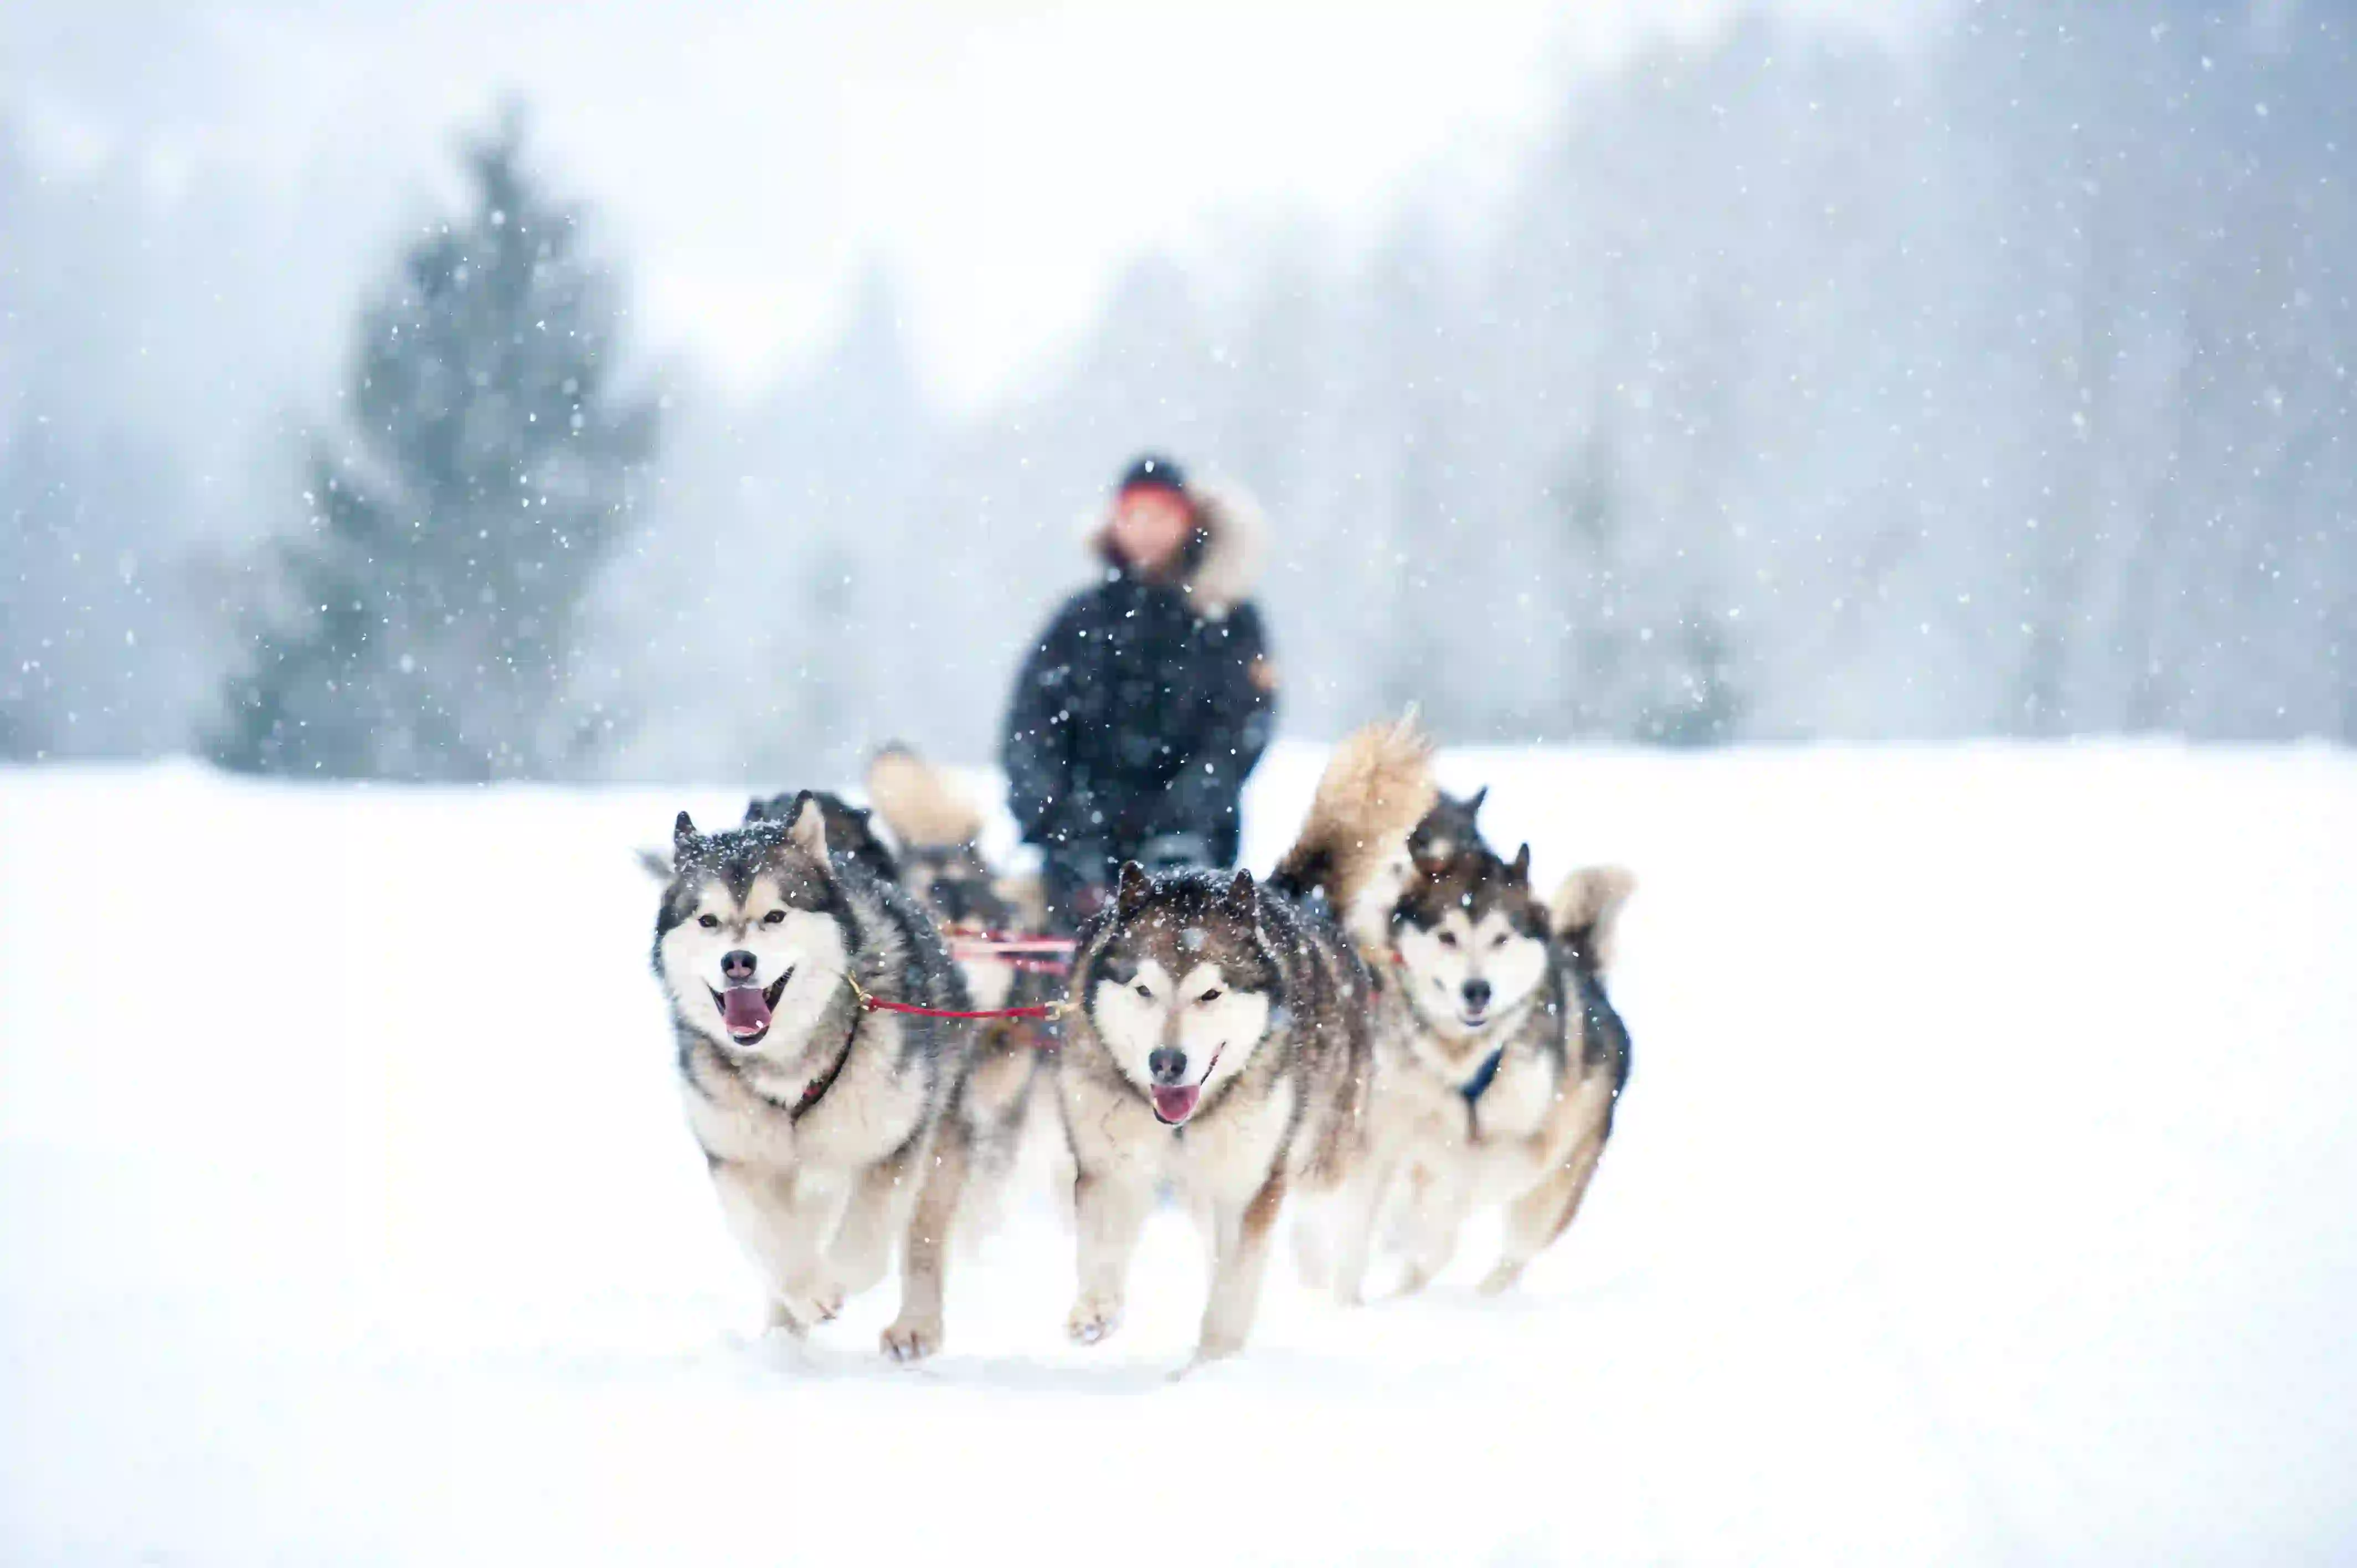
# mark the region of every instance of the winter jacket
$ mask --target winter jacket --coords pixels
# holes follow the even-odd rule
[[[1154,583],[1109,564],[1103,580],[1068,600],[1030,650],[1017,677],[1002,752],[1013,814],[1027,841],[1042,846],[1051,886],[1103,886],[1120,863],[1172,835],[1193,840],[1207,864],[1232,865],[1239,849],[1239,800],[1244,780],[1265,749],[1272,729],[1275,683],[1259,613],[1245,597],[1257,543],[1256,516],[1243,499],[1197,486],[1192,491],[1199,530],[1178,583]]]

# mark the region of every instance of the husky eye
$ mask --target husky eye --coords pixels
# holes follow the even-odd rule
[[[774,909],[767,914],[763,919],[763,925],[768,926],[776,926],[781,924],[786,918],[786,911],[782,909]]]
[[[707,929],[717,929],[721,922],[716,915],[705,914],[699,917],[699,925]]]
[[[1146,1000],[1153,1001],[1153,993],[1149,986],[1141,982],[1134,986],[1135,993]]]
[[[1508,939],[1504,933],[1499,933],[1493,937],[1491,945],[1492,949],[1501,948],[1507,944]]]
[[[1453,932],[1445,930],[1437,934],[1437,942],[1444,948],[1454,949],[1458,945],[1457,938]]]
[[[1207,1005],[1218,1000],[1224,993],[1220,989],[1214,988],[1204,993],[1197,999],[1198,1004]]]

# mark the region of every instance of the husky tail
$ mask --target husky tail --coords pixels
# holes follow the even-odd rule
[[[1431,768],[1432,743],[1416,724],[1412,711],[1399,719],[1366,725],[1345,739],[1329,762],[1298,836],[1269,880],[1274,890],[1299,899],[1321,894],[1330,912],[1358,935],[1361,905],[1380,897],[1387,874],[1403,871],[1408,836],[1439,797]]]
[[[1591,976],[1602,976],[1611,965],[1617,929],[1623,907],[1637,885],[1633,873],[1618,866],[1598,866],[1574,871],[1561,886],[1550,906],[1552,933],[1567,951],[1576,970]]]
[[[868,798],[899,843],[909,848],[952,848],[977,841],[984,826],[979,810],[943,771],[930,765],[906,746],[893,742],[879,749],[869,761],[866,782]]]

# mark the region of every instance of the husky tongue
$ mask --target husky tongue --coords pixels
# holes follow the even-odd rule
[[[772,1011],[759,988],[748,985],[731,988],[723,993],[724,1019],[732,1035],[742,1037],[759,1034],[770,1026]]]
[[[1151,1096],[1157,1112],[1163,1121],[1174,1124],[1183,1122],[1193,1113],[1200,1096],[1200,1085],[1178,1087],[1152,1087]]]

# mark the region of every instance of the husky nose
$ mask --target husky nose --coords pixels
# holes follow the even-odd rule
[[[1487,1008],[1492,993],[1491,984],[1486,980],[1473,979],[1465,982],[1462,987],[1462,993],[1466,1006],[1472,1011],[1478,1012]]]
[[[724,955],[720,962],[724,978],[732,983],[749,983],[757,973],[758,961],[754,954],[746,950],[736,950]]]
[[[1151,1076],[1157,1085],[1173,1086],[1178,1084],[1186,1070],[1187,1058],[1183,1051],[1168,1047],[1151,1051],[1147,1063]]]

